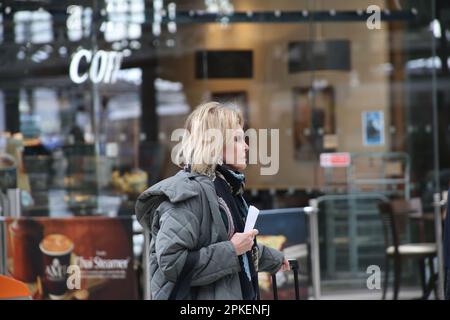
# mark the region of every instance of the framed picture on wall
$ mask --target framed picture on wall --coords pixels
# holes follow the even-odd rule
[[[363,142],[363,146],[380,146],[384,145],[385,141],[384,132],[384,115],[383,111],[368,111],[362,113],[362,120]]]
[[[223,103],[231,103],[236,105],[240,108],[242,113],[244,117],[244,131],[250,127],[249,120],[249,110],[247,94],[245,91],[231,91],[227,92],[212,92],[211,97],[212,101]]]
[[[229,79],[233,78],[248,79],[253,78],[253,50],[201,50],[195,52],[195,75],[197,79]]]
[[[293,118],[295,158],[298,160],[314,160],[321,152],[328,151],[335,151],[337,144],[334,140],[336,132],[335,117],[335,109],[334,90],[331,86],[319,87],[321,88],[305,87],[298,87],[293,89]]]

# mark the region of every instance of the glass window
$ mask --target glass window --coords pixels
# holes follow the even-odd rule
[[[263,0],[149,1],[107,0],[85,1],[81,4],[16,2],[0,13],[0,133],[11,142],[8,150],[21,162],[17,184],[33,199],[24,204],[24,215],[133,215],[135,199],[144,189],[180,170],[171,161],[171,151],[178,142],[173,135],[176,129],[183,128],[187,115],[199,104],[212,100],[235,103],[243,112],[246,129],[256,129],[256,144],[251,146],[256,156],[245,171],[247,200],[261,209],[306,207],[311,199],[318,199],[321,265],[325,288],[331,289],[348,285],[360,288],[365,282],[367,265],[383,265],[385,241],[377,204],[384,200],[418,198],[423,214],[433,211],[433,195],[448,188],[450,177],[450,109],[447,79],[450,67],[448,48],[450,33],[445,19],[448,9],[445,1],[371,1]],[[414,240],[421,238],[421,228],[413,223],[407,239]],[[425,224],[425,240],[434,241],[433,225]],[[405,275],[411,284],[419,284],[412,268],[407,268]]]

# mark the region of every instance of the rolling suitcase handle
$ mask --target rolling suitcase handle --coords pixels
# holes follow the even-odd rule
[[[299,269],[298,265],[298,261],[294,259],[289,259],[288,261],[290,265],[290,267],[294,274],[294,278],[295,294],[296,300],[299,300],[299,290],[298,273],[298,269]],[[278,300],[278,291],[276,279],[276,273],[272,275],[272,286],[273,288],[274,300]]]

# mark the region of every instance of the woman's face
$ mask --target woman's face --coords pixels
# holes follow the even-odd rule
[[[247,152],[249,148],[245,141],[244,132],[242,128],[234,129],[230,131],[232,138],[228,144],[226,144],[223,153],[223,159],[224,163],[231,167],[233,170],[241,171],[245,169],[247,165]]]

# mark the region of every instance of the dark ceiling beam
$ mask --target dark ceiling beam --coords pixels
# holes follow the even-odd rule
[[[323,11],[265,11],[243,12],[234,12],[231,16],[203,12],[191,10],[191,11],[176,12],[175,23],[208,23],[221,22],[225,17],[229,23],[306,23],[327,22],[331,23],[338,22],[362,22],[367,20],[371,15],[362,10],[358,11],[335,11],[331,10]],[[380,15],[381,21],[387,22],[390,21],[409,21],[414,19],[417,15],[416,10],[398,10],[394,11],[381,11]],[[168,17],[163,17],[163,23],[167,23],[171,21]]]
[[[343,11],[325,10],[327,11],[310,11],[306,10],[300,11],[258,11],[236,12],[230,15],[211,13],[199,10],[192,10],[190,11],[177,11],[174,19],[171,19],[166,15],[162,17],[162,24],[166,24],[170,22],[175,22],[179,24],[219,23],[226,19],[228,23],[314,23],[318,22],[323,23],[346,22],[365,22],[372,14],[367,13],[363,10]],[[100,12],[93,13],[93,19],[99,23],[110,21],[120,23],[152,24],[154,22],[153,11],[146,10],[144,22],[133,20],[133,14],[128,12],[122,12],[128,17],[125,19],[111,19]],[[417,16],[417,12],[413,9],[409,10],[401,10],[389,11],[385,10],[380,12],[380,17],[382,22],[399,21],[409,21],[414,20]],[[52,15],[52,21],[58,25],[64,25],[67,18],[67,14],[65,9],[47,9]],[[19,11],[15,8],[14,11]]]

